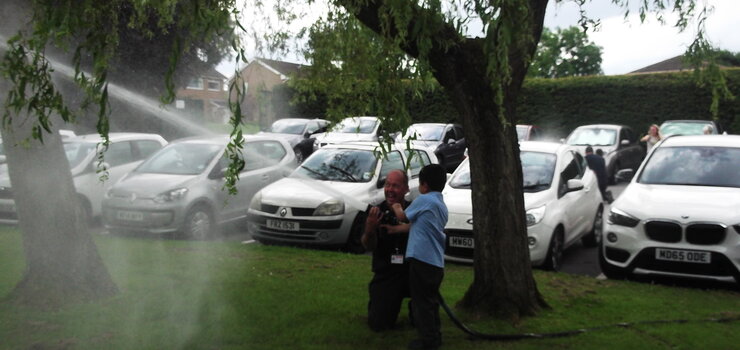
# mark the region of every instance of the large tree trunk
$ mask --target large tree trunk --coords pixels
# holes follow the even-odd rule
[[[435,77],[451,97],[453,103],[460,114],[468,143],[471,168],[475,247],[474,264],[474,280],[460,305],[471,310],[513,319],[534,314],[547,305],[538,290],[533,277],[529,255],[522,185],[522,173],[515,127],[517,121],[515,103],[527,69],[527,61],[534,53],[542,31],[547,0],[522,0],[522,5],[527,1],[529,9],[521,26],[495,38],[513,37],[509,48],[508,59],[511,80],[503,87],[503,101],[497,104],[491,79],[487,69],[495,54],[484,50],[484,39],[460,37],[456,30],[435,13],[410,5],[415,23],[408,24],[409,31],[401,42],[401,49],[413,57],[420,58],[417,42],[429,41],[432,47],[425,58],[433,68]],[[382,18],[391,18],[383,0],[360,2],[345,0],[344,3],[362,23],[381,35],[399,35],[394,30],[383,31]],[[427,32],[416,30],[417,23],[424,23]],[[504,118],[499,117],[499,110],[504,107]],[[496,23],[492,28],[501,28]]]
[[[21,280],[8,297],[13,301],[43,307],[56,307],[66,303],[93,299],[114,295],[118,291],[100,257],[81,210],[68,163],[57,129],[62,122],[59,118],[52,118],[54,132],[50,135],[44,132],[43,141],[31,137],[37,116],[25,113],[25,109],[21,114],[11,113],[5,122],[7,126],[0,129],[21,232],[23,236],[23,246],[27,267]],[[25,18],[24,1],[9,1],[0,6],[2,18]],[[4,107],[11,82],[0,77],[0,112],[5,112]],[[0,48],[0,54],[4,55],[6,49]]]

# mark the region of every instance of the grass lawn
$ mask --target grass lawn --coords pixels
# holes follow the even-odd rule
[[[367,284],[371,277],[369,256],[334,252],[231,242],[195,242],[104,236],[95,236],[99,251],[121,292],[118,296],[93,303],[73,305],[53,312],[44,312],[0,302],[0,348],[6,349],[230,349],[404,349],[416,332],[409,326],[405,306],[401,314],[399,330],[376,334],[366,327]],[[552,307],[536,317],[523,319],[517,326],[505,321],[482,319],[458,312],[458,316],[472,328],[485,333],[551,332],[642,320],[679,319],[697,320],[712,317],[740,316],[740,292],[690,289],[631,282],[599,281],[592,278],[536,270],[535,274],[540,290]],[[628,328],[615,327],[564,338],[503,342],[473,341],[455,327],[442,313],[443,349],[539,349],[543,348],[580,349],[675,349],[736,349],[740,340],[740,322],[722,323],[697,322],[641,325]],[[11,228],[0,228],[0,297],[6,295],[20,278],[24,267],[20,234]],[[448,264],[441,292],[450,304],[460,299],[472,280],[471,267]]]

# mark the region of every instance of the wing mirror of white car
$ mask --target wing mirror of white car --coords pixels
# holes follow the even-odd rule
[[[580,179],[569,179],[567,183],[567,191],[569,192],[578,191],[584,188],[584,184],[582,180]]]
[[[622,169],[618,171],[615,175],[615,180],[617,183],[624,182],[630,182],[632,179],[634,175],[634,170],[632,169],[626,168],[628,169]]]

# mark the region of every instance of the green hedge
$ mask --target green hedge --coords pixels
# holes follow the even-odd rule
[[[525,81],[518,106],[519,123],[539,125],[553,138],[565,137],[575,127],[587,124],[604,123],[629,125],[639,134],[644,134],[651,123],[659,124],[668,119],[711,119],[709,109],[711,98],[710,90],[697,86],[691,72],[634,75],[578,77],[554,79],[530,79]],[[447,122],[456,120],[456,112],[443,90],[438,88],[421,93],[421,98],[412,98],[411,92],[406,93],[413,122]],[[740,69],[727,69],[726,73],[729,90],[737,97],[729,101],[720,101],[718,121],[731,133],[740,131]],[[284,101],[290,101],[295,92],[288,87],[282,86],[273,92],[275,99],[275,110],[286,116],[298,116],[309,113],[311,117],[320,117],[326,108],[325,101],[318,101],[308,104],[285,106]]]

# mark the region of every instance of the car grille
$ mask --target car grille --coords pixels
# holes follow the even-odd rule
[[[650,221],[645,224],[645,231],[648,238],[655,241],[669,243],[676,243],[681,241],[682,229],[680,225],[674,222],[656,221]]]
[[[262,203],[261,206],[261,211],[266,213],[275,214],[279,208],[279,206],[271,205]]]
[[[724,240],[726,232],[726,228],[717,224],[694,224],[686,227],[686,241],[693,244],[702,245],[708,245],[719,244]]]
[[[292,207],[291,210],[293,216],[313,216],[313,214],[315,210],[315,208],[304,208]]]
[[[712,276],[731,276],[740,277],[740,272],[735,269],[731,261],[725,255],[711,251],[711,263],[707,264],[692,263],[686,262],[665,261],[655,259],[655,248],[646,248],[639,253],[632,265],[638,268],[642,268],[655,271]]]
[[[473,260],[474,254],[474,249],[458,247],[450,247],[449,242],[450,238],[454,236],[461,237],[473,237],[473,232],[469,230],[462,230],[448,229],[450,230],[445,230],[446,240],[445,255],[458,258],[469,259]]]

